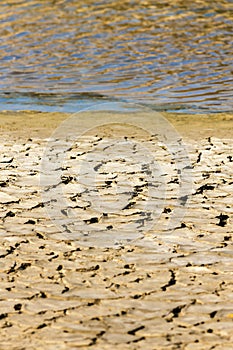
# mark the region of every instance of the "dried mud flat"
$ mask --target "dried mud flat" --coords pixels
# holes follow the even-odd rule
[[[232,199],[233,191],[232,116],[226,115],[203,117],[168,116],[177,128],[189,155],[192,185],[188,196],[179,191],[181,178],[171,154],[156,136],[135,135],[135,130],[121,133],[106,126],[96,133],[84,135],[71,145],[66,138],[58,145],[66,155],[60,177],[48,182],[44,194],[48,201],[44,203],[40,182],[42,172],[41,165],[48,136],[65,116],[28,113],[1,113],[0,198],[1,235],[0,258],[1,289],[0,312],[0,349],[111,349],[232,349],[233,340],[232,271],[232,222],[233,216]],[[145,149],[156,159],[154,183],[150,193],[148,185],[148,172]],[[117,211],[112,210],[116,196],[126,201]],[[180,152],[181,139],[177,138],[173,143],[173,152]],[[111,157],[102,159],[106,146],[111,149]],[[132,135],[139,141],[142,148],[129,140]],[[133,190],[127,194],[128,186],[123,181],[133,184]],[[172,220],[176,209],[181,221]],[[57,168],[52,158],[49,162],[53,171]],[[97,175],[93,184],[91,176],[87,170]],[[129,157],[136,153],[136,161]],[[149,205],[145,208],[144,203],[149,200]],[[173,221],[173,227],[166,224]],[[153,208],[158,209],[153,216]]]

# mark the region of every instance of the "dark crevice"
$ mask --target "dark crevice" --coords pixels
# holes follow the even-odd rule
[[[166,291],[167,288],[171,286],[176,284],[176,280],[175,273],[173,270],[169,270],[171,274],[171,277],[168,283],[161,287],[162,290],[165,291]]]

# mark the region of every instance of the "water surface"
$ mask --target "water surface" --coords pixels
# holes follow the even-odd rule
[[[75,110],[76,106],[87,105],[91,102],[115,99],[145,103],[159,109],[197,111],[231,111],[233,104],[232,50],[233,44],[233,2],[229,0],[209,1],[185,1],[179,0],[167,1],[137,0],[95,1],[54,0],[42,1],[14,1],[0,2],[0,97],[1,109],[26,109],[35,108],[43,110],[57,109],[64,110]]]

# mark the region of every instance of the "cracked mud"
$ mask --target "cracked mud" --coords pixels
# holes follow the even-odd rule
[[[147,168],[122,157],[94,162],[92,156],[93,148],[99,157],[105,143],[110,141],[109,133],[83,136],[81,144],[75,144],[68,150],[62,176],[55,185],[56,190],[61,188],[66,200],[57,217],[67,220],[62,232],[54,220],[50,220],[46,211],[47,203],[43,202],[40,193],[40,165],[46,143],[46,139],[35,134],[30,138],[4,132],[1,136],[0,177],[0,233],[1,237],[0,256],[0,319],[1,349],[77,349],[81,348],[106,349],[207,349],[224,350],[231,349],[233,344],[232,267],[232,225],[233,215],[232,200],[233,190],[232,133],[223,137],[209,136],[208,132],[198,139],[192,138],[185,140],[191,162],[193,186],[189,197],[178,201],[177,190],[180,179],[164,148],[156,147],[156,159],[161,165],[161,170],[158,174],[156,192],[152,205],[159,204],[160,214],[154,226],[145,231],[144,227],[150,219],[150,207],[143,211],[142,206],[148,195]],[[116,214],[113,209],[116,188],[126,178],[135,184],[128,194],[123,187],[118,191],[125,201]],[[93,170],[99,176],[92,188],[87,180],[86,167],[76,169],[80,158],[94,166]],[[164,224],[171,219],[174,209],[178,204],[185,212],[182,221],[172,231]],[[96,188],[107,203],[108,212],[101,204],[96,211],[99,198],[94,195]],[[158,190],[165,181],[166,201],[162,201],[164,193]],[[149,142],[153,151],[157,141],[153,138],[142,142]],[[70,219],[70,209],[75,215],[75,229]]]

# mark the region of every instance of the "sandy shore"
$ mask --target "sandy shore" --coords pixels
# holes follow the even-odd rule
[[[10,134],[11,136],[28,138],[29,134],[35,137],[42,138],[49,137],[54,130],[65,120],[69,117],[69,114],[61,113],[49,113],[25,111],[25,112],[7,112],[0,112],[0,132],[2,135],[6,135]],[[179,133],[185,138],[191,137],[191,138],[196,140],[202,138],[210,137],[225,138],[232,138],[233,132],[233,114],[225,113],[191,115],[171,113],[164,113],[161,114],[169,120]]]
[[[142,125],[124,125],[125,115],[95,112],[78,115],[84,122],[76,124],[66,114],[26,112],[2,112],[0,116],[0,141],[1,145],[0,166],[0,215],[1,219],[0,230],[1,239],[0,256],[1,282],[0,321],[1,349],[101,349],[199,349],[231,350],[233,341],[232,273],[233,165],[232,143],[233,131],[233,114],[200,115],[190,116],[165,113],[158,124],[153,124],[154,114],[145,116]],[[94,120],[100,120],[99,125],[92,129]],[[58,126],[57,131],[48,143],[48,138]],[[67,130],[73,130],[72,141]]]

